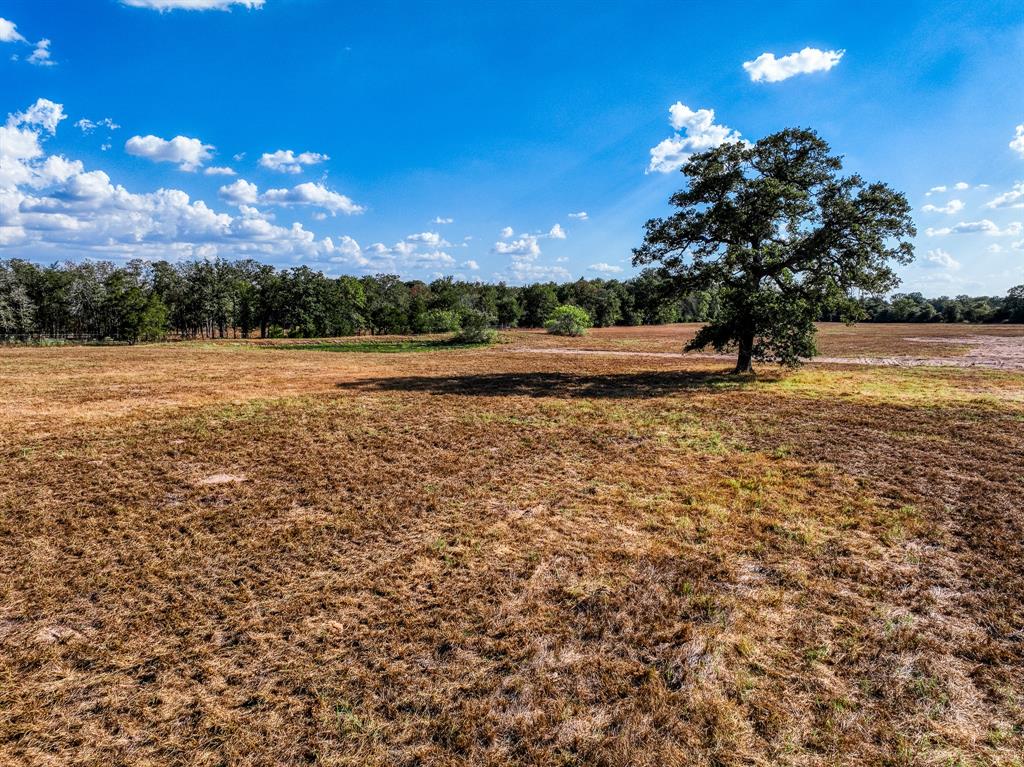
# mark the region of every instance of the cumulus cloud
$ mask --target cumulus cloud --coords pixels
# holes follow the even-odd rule
[[[407,273],[411,271],[434,271],[451,268],[456,265],[456,260],[448,253],[438,248],[424,247],[424,242],[411,240],[410,236],[390,246],[377,242],[363,248],[352,238],[346,236],[341,238],[335,248],[335,254],[330,257],[330,261],[337,264],[345,264],[367,273]],[[476,262],[465,262],[464,267]]]
[[[501,238],[506,239],[510,238],[514,235],[514,231],[512,227],[506,226],[501,230],[500,234]]]
[[[479,265],[477,261],[471,259],[462,263],[462,267],[474,271],[479,270]]]
[[[67,118],[63,111],[63,105],[54,102],[44,98],[40,98],[24,111],[10,115],[7,122],[7,126],[23,126],[27,127],[36,126],[43,128],[51,135],[55,133],[60,122]]]
[[[111,118],[107,117],[96,121],[85,118],[83,118],[74,123],[74,126],[79,128],[85,134],[90,134],[100,127],[105,127],[111,131],[119,129],[121,126],[116,124]]]
[[[1024,208],[1024,182],[1016,182],[1011,190],[999,195],[985,204],[986,208]]]
[[[954,199],[942,206],[938,206],[931,204],[927,204],[922,207],[922,212],[954,214],[964,209],[964,203],[958,199]]]
[[[27,59],[28,63],[38,66],[53,66],[57,63],[51,59],[51,53],[49,49],[51,41],[45,38],[38,41],[32,53]]]
[[[168,140],[152,135],[145,136],[133,136],[125,142],[125,151],[131,155],[148,159],[154,162],[168,162],[177,164],[180,170],[192,172],[199,168],[212,157],[214,146],[205,144],[197,138],[184,137],[180,135]]]
[[[421,243],[434,248],[445,247],[451,247],[451,243],[447,241],[437,232],[422,232],[409,235],[404,239],[409,242]]]
[[[501,278],[507,277],[518,283],[552,280],[565,280],[570,278],[570,273],[562,267],[545,265],[537,262],[542,253],[539,242],[539,237],[548,235],[521,234],[518,238],[512,239],[511,228],[507,227],[501,234],[506,239],[495,242],[492,250],[494,254],[509,256],[508,272],[499,274]]]
[[[574,219],[581,221],[588,221],[588,213],[585,211],[578,211],[580,212],[570,213],[568,215],[569,218]]]
[[[742,141],[741,136],[737,131],[714,122],[715,115],[714,110],[708,109],[693,110],[677,101],[669,109],[671,126],[678,132],[673,136],[664,140],[650,150],[651,159],[646,172],[656,172],[667,173],[677,170],[686,164],[692,154],[713,148],[727,142]]]
[[[257,203],[259,198],[258,187],[254,184],[243,179],[240,179],[232,184],[220,187],[219,192],[220,197],[231,205],[253,205]]]
[[[454,223],[454,219],[450,217],[445,217],[437,216],[431,223],[438,225],[443,225],[450,224]]]
[[[151,9],[163,12],[173,10],[229,10],[232,6],[236,5],[251,9],[260,9],[264,4],[266,0],[121,0],[122,4],[126,6]]]
[[[278,150],[272,153],[264,153],[258,163],[263,167],[274,171],[295,174],[301,172],[304,166],[314,165],[330,159],[328,155],[311,152],[304,152],[296,154],[291,150]]]
[[[205,168],[204,175],[216,175],[235,176],[236,172],[233,168],[226,166],[212,166]]]
[[[961,266],[959,262],[955,259],[947,252],[941,249],[929,250],[921,262],[923,266],[930,267],[944,268],[951,270],[958,270]]]
[[[621,267],[604,262],[600,262],[595,264],[591,264],[588,268],[589,270],[600,273],[609,274],[621,273],[623,270]]]
[[[1021,222],[1012,222],[1002,229],[992,221],[987,219],[973,222],[961,222],[952,227],[936,228],[928,228],[925,233],[928,236],[943,236],[951,234],[964,234],[979,233],[991,236],[1015,236],[1021,234],[1024,228]]]
[[[547,236],[554,239],[567,239],[567,234],[558,223],[555,223],[548,232]]]
[[[305,182],[289,189],[269,189],[261,197],[262,201],[272,204],[284,206],[304,205],[322,208],[334,215],[339,212],[350,215],[364,212],[365,208],[355,203],[347,196],[329,189],[321,183]]]
[[[742,66],[753,82],[780,82],[796,75],[829,70],[838,64],[845,52],[844,50],[831,50],[825,51],[810,47],[806,47],[800,51],[777,58],[773,53],[765,52],[752,61],[744,62]]]
[[[347,196],[329,189],[320,183],[306,182],[290,188],[269,189],[261,195],[256,185],[241,178],[232,184],[220,187],[219,194],[222,199],[233,205],[254,205],[258,203],[283,207],[304,206],[319,208],[328,212],[333,216],[340,212],[349,215],[365,212],[365,208],[355,203]]]
[[[319,258],[328,256],[338,250],[330,238],[319,239],[296,222],[289,226],[275,226],[267,216],[252,208],[243,207],[237,216],[217,212],[201,200],[192,200],[186,192],[170,188],[137,194],[114,182],[104,171],[87,171],[81,161],[46,154],[43,145],[46,136],[54,133],[63,117],[62,106],[41,98],[30,109],[11,115],[0,130],[0,246],[39,258],[62,258],[83,253],[99,257],[183,258],[222,255],[233,257],[257,256]]]
[[[1011,149],[1021,157],[1024,158],[1024,124],[1016,125],[1014,137],[1011,140],[1008,145]]]
[[[21,34],[17,32],[16,24],[4,18],[0,17],[0,42],[28,42]]]
[[[537,236],[525,234],[520,237],[510,242],[504,241],[496,241],[493,247],[493,251],[497,254],[536,257],[541,254],[541,251]]]

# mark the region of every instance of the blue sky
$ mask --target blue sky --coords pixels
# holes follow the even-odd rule
[[[348,3],[318,0],[0,0],[0,256],[43,261],[89,258],[252,257],[281,266],[305,263],[333,274],[387,271],[425,280],[442,273],[484,280],[523,281],[631,275],[630,250],[640,242],[645,219],[667,212],[666,197],[683,183],[677,168],[687,152],[738,135],[751,140],[787,126],[812,126],[845,157],[847,170],[886,181],[909,196],[919,228],[916,264],[903,270],[904,288],[933,294],[998,293],[1024,280],[1024,136],[1024,7],[1019,2],[831,3]],[[205,10],[165,6],[222,5]]]

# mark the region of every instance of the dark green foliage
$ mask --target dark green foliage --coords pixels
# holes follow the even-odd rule
[[[453,339],[459,343],[474,344],[490,343],[494,340],[495,332],[492,327],[494,321],[492,316],[483,311],[475,309],[471,309],[464,312],[460,320],[460,329]]]
[[[137,259],[121,266],[106,262],[66,263],[43,267],[21,260],[0,261],[0,340],[60,339],[89,340],[109,338],[120,342],[153,341],[174,338],[260,337],[269,338],[329,338],[369,333],[377,335],[454,332],[475,322],[503,327],[541,327],[558,305],[567,304],[584,309],[595,326],[706,322],[726,317],[735,305],[724,288],[679,292],[672,277],[662,270],[648,269],[630,280],[579,280],[561,285],[543,284],[519,287],[462,282],[444,278],[432,282],[404,281],[394,275],[331,278],[306,267],[281,270],[253,261],[144,262]],[[867,322],[1024,322],[1024,286],[1017,286],[1005,297],[967,297],[927,299],[917,293],[861,298],[853,307]],[[786,348],[803,357],[807,349],[798,343],[810,320],[842,320],[851,306],[809,308],[803,304],[784,304],[779,296],[754,305],[762,323],[774,326],[776,313],[789,317],[795,337],[765,332],[760,343],[780,360]]]
[[[867,183],[857,175],[841,177],[842,161],[814,131],[789,128],[763,138],[755,144],[729,143],[693,156],[682,170],[689,184],[669,199],[679,211],[666,218],[647,221],[644,244],[634,251],[634,264],[660,264],[660,270],[678,296],[708,291],[716,292],[720,311],[686,348],[738,349],[737,372],[749,372],[753,358],[792,364],[815,353],[813,321],[825,311],[852,322],[862,316],[854,291],[883,294],[900,283],[890,264],[907,264],[913,259],[913,247],[905,238],[916,234],[905,197],[882,183]]]

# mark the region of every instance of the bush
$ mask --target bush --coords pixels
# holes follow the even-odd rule
[[[477,310],[467,310],[462,315],[460,323],[461,327],[458,333],[454,336],[453,341],[460,343],[491,343],[497,334],[492,328],[493,318],[487,313]]]
[[[422,332],[429,333],[440,333],[458,331],[460,328],[460,321],[456,312],[450,310],[434,309],[426,312],[422,315],[421,322]]]
[[[545,323],[546,330],[552,334],[570,336],[582,336],[592,325],[590,317],[584,309],[574,305],[562,305],[555,308]]]

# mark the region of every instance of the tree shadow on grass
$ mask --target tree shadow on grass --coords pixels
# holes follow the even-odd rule
[[[562,398],[648,398],[666,396],[684,390],[728,390],[745,387],[753,380],[720,372],[653,371],[649,372],[605,374],[576,374],[561,372],[495,373],[440,377],[421,376],[377,378],[338,383],[337,388],[356,391],[381,391],[420,392],[438,395],[551,397]]]

